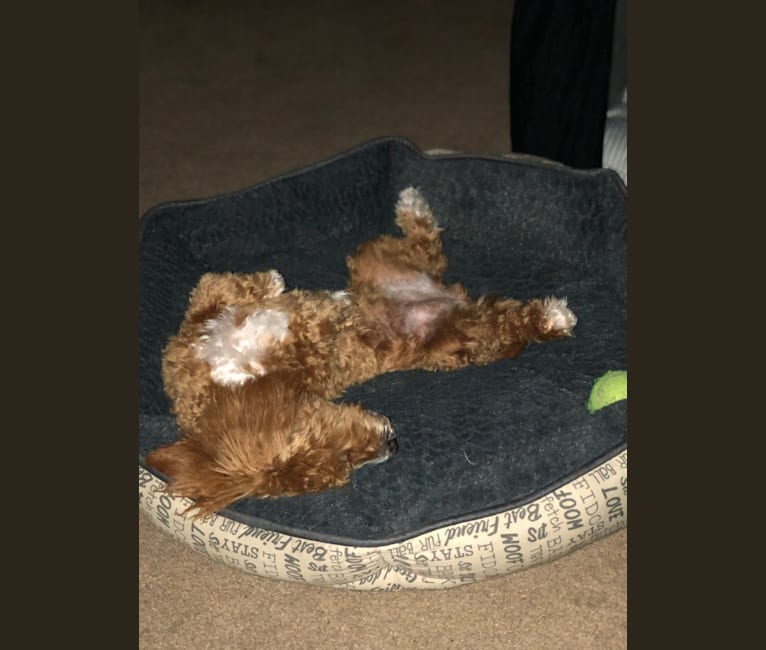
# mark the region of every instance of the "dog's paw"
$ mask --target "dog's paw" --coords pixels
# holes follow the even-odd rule
[[[567,298],[562,298],[548,297],[543,303],[543,312],[540,324],[540,329],[541,333],[551,336],[569,336],[577,322],[577,318],[573,312],[567,307]]]
[[[408,187],[401,191],[396,206],[396,224],[406,233],[412,225],[416,224],[422,227],[425,226],[430,229],[434,229],[438,228],[438,224],[428,204],[420,191],[414,187]]]

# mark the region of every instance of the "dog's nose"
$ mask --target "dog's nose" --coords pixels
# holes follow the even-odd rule
[[[388,450],[390,456],[393,456],[397,454],[399,447],[396,437],[392,433],[391,437],[387,439],[386,443]]]
[[[398,443],[395,432],[389,423],[385,428],[382,436],[383,448],[385,449],[386,457],[393,457],[398,451]]]

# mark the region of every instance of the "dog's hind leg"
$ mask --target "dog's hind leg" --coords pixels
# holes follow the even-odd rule
[[[434,326],[413,358],[416,366],[433,370],[450,370],[470,365],[484,365],[500,359],[515,358],[529,343],[568,338],[578,319],[567,306],[567,300],[551,297],[523,302],[511,299],[496,299],[488,296],[474,303],[459,306],[446,317],[434,322]]]
[[[425,280],[438,284],[447,266],[447,260],[442,247],[441,230],[428,205],[419,191],[411,187],[401,191],[396,207],[396,222],[404,236],[396,237],[385,235],[361,245],[354,256],[348,257],[347,262],[351,275],[350,282],[352,287],[363,285],[375,287],[401,282],[410,283]]]
[[[396,207],[396,223],[405,236],[401,243],[403,257],[412,269],[427,273],[433,280],[439,281],[447,266],[447,260],[443,250],[441,235],[442,230],[433,214],[431,209],[420,191],[413,187],[408,187],[400,192]]]

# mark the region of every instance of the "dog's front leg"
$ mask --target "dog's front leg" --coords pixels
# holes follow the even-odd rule
[[[229,273],[207,273],[202,276],[191,294],[183,326],[194,326],[218,315],[226,306],[253,302],[278,296],[284,291],[285,285],[281,274],[275,270],[262,272],[242,274]]]

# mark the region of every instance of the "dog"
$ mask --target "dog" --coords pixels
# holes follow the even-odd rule
[[[196,518],[209,515],[243,498],[290,496],[342,486],[349,482],[351,471],[365,464],[382,462],[397,453],[398,445],[390,420],[357,404],[332,402],[348,388],[386,372],[409,369],[448,371],[515,357],[530,343],[567,338],[578,321],[563,298],[547,297],[523,301],[486,295],[473,302],[460,284],[444,285],[441,279],[447,267],[440,228],[421,192],[411,186],[401,191],[395,206],[396,222],[402,236],[384,235],[363,244],[346,260],[350,275],[346,291],[286,291],[283,278],[276,270],[247,274],[204,274],[193,291],[178,334],[171,337],[162,355],[162,378],[182,435],[178,441],[147,454],[147,464],[169,477],[168,492],[192,500]]]

